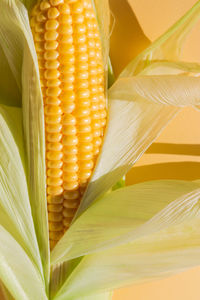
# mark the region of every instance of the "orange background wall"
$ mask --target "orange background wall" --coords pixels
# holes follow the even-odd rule
[[[200,178],[200,113],[192,108],[184,108],[178,115],[168,126],[157,140],[136,164],[129,173],[127,177],[127,183],[130,184],[146,180],[161,179],[181,179],[192,180]],[[126,0],[111,0],[111,6],[116,19],[116,24],[111,41],[112,50],[111,55],[117,74],[125,64],[149,43],[148,39],[153,40],[163,33],[167,29],[198,1],[196,0],[129,0],[137,18],[130,12],[130,7],[127,6]],[[200,291],[199,287],[200,279],[200,267],[162,280],[150,283],[132,286],[119,290],[114,293],[113,300],[200,300]],[[183,58],[192,61],[200,61],[200,24],[198,24],[189,37],[183,53]],[[115,46],[120,40],[124,46],[120,47],[120,52],[117,52]],[[128,46],[130,50],[129,53],[123,60],[123,52],[125,52]],[[146,38],[141,29],[146,33]],[[128,31],[124,33],[125,27]]]

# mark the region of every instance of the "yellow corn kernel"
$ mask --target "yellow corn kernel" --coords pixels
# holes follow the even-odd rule
[[[80,192],[77,190],[76,190],[72,192],[65,191],[63,197],[64,195],[64,199],[67,200],[74,200],[79,199],[80,195]]]
[[[64,208],[63,210],[63,214],[64,216],[69,218],[73,218],[74,214],[75,214],[75,210],[73,208],[69,209]]]
[[[63,152],[65,155],[69,155],[73,154],[77,155],[78,153],[78,148],[76,146],[72,146],[70,147],[68,146],[63,148]]]
[[[106,105],[104,93],[104,70],[99,32],[95,13],[91,0],[39,0],[32,11],[30,21],[37,54],[40,73],[41,86],[43,94],[46,140],[46,168],[47,196],[49,224],[50,247],[53,248],[69,226],[75,214],[92,173],[102,142],[104,130],[106,123]]]
[[[75,200],[74,202],[74,200],[70,200],[70,202],[68,199],[63,201],[63,206],[66,208],[72,208],[77,209],[77,208],[79,205],[79,200]]]

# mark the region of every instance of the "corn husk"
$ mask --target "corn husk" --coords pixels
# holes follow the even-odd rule
[[[172,204],[177,198],[183,197],[199,187],[199,183],[195,182],[191,182],[174,180],[162,180],[156,181],[146,182],[123,188],[106,195],[96,202],[83,213],[73,224],[67,232],[64,238],[59,242],[57,246],[53,251],[51,257],[52,264],[58,263],[69,260],[106,249],[115,246],[129,242],[130,237],[132,240],[160,229],[158,222],[164,222],[164,217],[167,210],[173,213],[174,207]],[[160,216],[156,223],[152,223],[152,218],[156,220],[157,213]],[[165,225],[170,225],[170,222]],[[153,227],[150,226],[151,222]]]
[[[0,138],[1,142],[0,153],[1,158],[0,177],[0,208],[0,224],[11,234],[24,250],[31,258],[41,274],[43,274],[38,245],[36,237],[29,199],[29,194],[27,184],[25,156],[22,133],[22,116],[20,108],[10,108],[0,105]]]
[[[167,276],[194,266],[198,263],[200,248],[199,244],[200,236],[198,228],[200,223],[199,199],[200,193],[199,183],[179,181],[160,181],[143,183],[113,192],[93,205],[71,227],[71,235],[75,240],[70,239],[70,232],[65,244],[66,248],[60,253],[66,252],[65,256],[58,256],[58,250],[52,253],[52,262],[69,259],[78,256],[85,255],[77,267],[68,278],[54,299],[76,299],[81,294],[89,294],[95,291],[110,290],[135,282],[141,282]],[[80,241],[81,236],[87,238]]]
[[[45,176],[44,121],[43,107],[41,90],[39,82],[39,75],[37,59],[31,32],[29,24],[28,13],[24,6],[20,1],[11,1],[3,0],[0,4],[0,12],[6,11],[6,13],[1,15],[0,22],[0,43],[6,56],[20,89],[22,99],[23,119],[23,126],[25,138],[27,160],[27,178],[29,187],[29,200],[31,204],[33,217],[42,260],[43,268],[45,265],[45,278],[47,285],[49,280],[49,269],[48,264],[49,258],[47,214],[45,183]]]

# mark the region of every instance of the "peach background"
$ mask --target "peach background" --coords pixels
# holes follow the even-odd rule
[[[184,108],[178,115],[167,127],[147,153],[143,155],[127,176],[127,183],[131,184],[142,181],[162,178],[165,179],[171,178],[176,179],[194,180],[200,177],[200,119],[200,114],[194,108]],[[125,0],[110,0],[112,9],[116,20],[116,25],[111,40],[112,51],[111,52],[111,57],[115,66],[115,71],[118,73],[127,62],[150,43],[141,30],[140,25],[148,38],[152,41],[160,35],[190,8],[198,1],[195,0],[129,0],[137,18],[131,12]],[[200,267],[193,269],[160,281],[132,286],[119,290],[114,293],[113,300],[198,300],[200,299],[199,278],[200,280]],[[189,37],[183,53],[183,58],[192,61],[200,61],[200,43],[199,39],[200,25],[199,23]],[[119,41],[122,46],[117,53],[115,46]],[[128,46],[130,50],[127,56],[122,59],[123,55]],[[125,27],[127,32],[124,34]],[[177,144],[175,148],[174,144]]]

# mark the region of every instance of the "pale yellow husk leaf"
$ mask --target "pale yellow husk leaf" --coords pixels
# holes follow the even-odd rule
[[[149,222],[154,216],[162,211],[163,220],[164,220],[166,210],[173,212],[173,207],[166,207],[171,203],[181,196],[186,195],[195,189],[199,188],[199,183],[195,182],[191,182],[174,180],[161,180],[157,181],[146,182],[123,188],[108,194],[92,205],[74,222],[64,237],[53,251],[51,257],[52,264],[58,263],[96,252],[122,244],[126,243],[131,235],[132,240],[144,235],[148,235],[153,231],[160,230],[160,223],[162,219],[150,226]]]
[[[31,209],[29,201],[29,193],[27,183],[26,173],[25,154],[23,141],[22,120],[22,113],[20,108],[13,108],[0,105],[0,155],[1,159],[0,168],[0,223],[16,240],[31,258],[43,278],[43,272],[40,255],[33,222]]]
[[[21,90],[22,97],[23,117],[23,123],[25,139],[26,152],[28,161],[27,170],[28,177],[29,195],[36,232],[45,275],[45,280],[48,285],[49,278],[49,257],[48,234],[47,209],[46,198],[45,159],[44,117],[42,95],[40,85],[37,58],[29,22],[28,12],[22,3],[18,0],[2,0],[0,3],[0,11],[5,13],[1,13],[0,20],[0,43],[3,50],[6,55],[9,65],[15,77],[17,83]]]
[[[134,234],[134,230],[129,233],[127,241],[123,245],[115,247],[96,253],[85,256],[76,268],[71,274],[55,297],[56,300],[75,299],[80,295],[89,294],[95,292],[107,291],[118,288],[125,285],[151,280],[176,273],[195,266],[199,264],[200,246],[200,234],[199,230],[200,222],[200,205],[199,201],[200,195],[200,189],[199,187],[173,201],[157,214],[152,217],[145,225],[140,227],[138,231],[138,236]],[[140,216],[136,216],[135,221],[140,220]],[[150,194],[148,199],[152,199],[152,194]],[[172,191],[172,186],[167,192]],[[134,200],[134,192],[132,196]],[[176,189],[176,184],[173,188]]]
[[[9,233],[0,225],[0,277],[3,283],[7,288],[15,300],[34,300],[38,299],[42,300],[46,300],[48,299],[45,292],[45,286],[43,281],[38,271],[33,264],[30,259],[25,252],[21,247]]]

